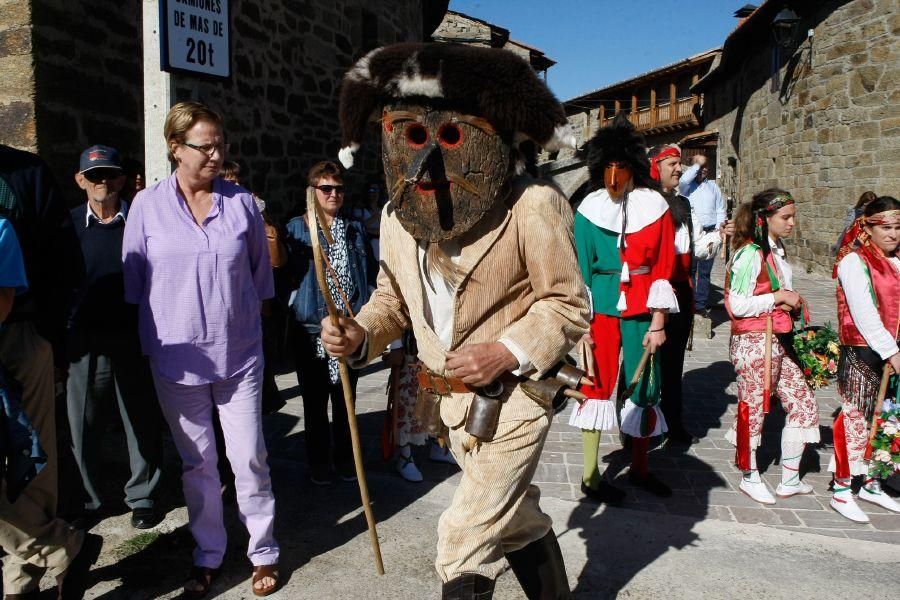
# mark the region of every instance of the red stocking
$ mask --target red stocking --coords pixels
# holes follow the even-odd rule
[[[632,454],[632,459],[631,470],[639,476],[643,477],[647,475],[648,471],[648,451],[650,438],[631,438]]]

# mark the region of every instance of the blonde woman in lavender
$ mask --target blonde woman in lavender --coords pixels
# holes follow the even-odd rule
[[[274,503],[261,424],[261,391],[263,364],[260,310],[262,301],[273,296],[273,278],[263,220],[249,192],[218,177],[225,153],[222,117],[201,103],[189,102],[175,104],[166,118],[164,132],[175,173],[138,194],[130,210],[123,241],[123,253],[126,301],[139,305],[140,333],[144,353],[149,357],[159,401],[183,463],[182,479],[191,532],[196,542],[192,567],[183,591],[186,598],[199,598],[208,594],[222,564],[226,542],[212,413],[217,412],[223,429],[227,456],[235,473],[235,487],[240,516],[249,533],[248,557],[253,565],[252,593],[265,596],[277,589],[279,548],[273,536]]]

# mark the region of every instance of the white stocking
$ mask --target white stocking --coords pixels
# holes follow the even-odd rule
[[[759,479],[758,471],[757,466],[757,449],[751,448],[749,452],[750,456],[750,471],[745,471],[743,475],[746,480],[751,481],[758,481]]]
[[[800,463],[805,447],[805,442],[799,441],[786,441],[783,436],[781,445],[782,485],[796,486],[800,483],[799,470]]]

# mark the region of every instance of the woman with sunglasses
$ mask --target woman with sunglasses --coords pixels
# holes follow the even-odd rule
[[[742,204],[736,213],[732,246],[734,255],[727,267],[725,291],[725,306],[731,318],[730,358],[736,372],[738,396],[737,418],[725,437],[736,447],[736,466],[744,473],[738,488],[755,501],[764,504],[775,504],[775,499],[762,479],[757,468],[756,451],[761,442],[763,422],[771,401],[777,396],[786,414],[781,440],[782,477],[775,494],[781,498],[812,493],[813,487],[800,480],[799,466],[806,443],[819,443],[818,404],[794,357],[791,337],[794,315],[802,308],[803,298],[793,289],[792,270],[786,259],[782,239],[790,235],[794,227],[797,208],[790,192],[773,188],[757,193],[750,202]],[[771,345],[767,359],[766,342]]]
[[[273,279],[263,221],[249,192],[218,177],[226,150],[221,117],[202,103],[188,102],[176,104],[167,115],[164,128],[169,157],[176,167],[173,175],[139,193],[132,204],[124,234],[123,253],[126,301],[139,305],[139,328],[144,353],[149,356],[158,398],[183,463],[182,479],[191,532],[196,542],[192,568],[184,589],[185,598],[205,597],[219,571],[227,545],[212,413],[217,411],[225,438],[225,449],[235,475],[236,497],[241,518],[250,533],[247,555],[253,565],[252,592],[257,596],[269,594],[277,589],[279,548],[273,535],[274,502],[261,423],[261,398],[263,363],[260,311],[262,301],[273,296]]]
[[[834,455],[828,467],[834,475],[833,495],[829,505],[840,514],[856,523],[869,523],[869,518],[856,502],[851,491],[851,477],[860,475],[864,480],[856,498],[895,512],[900,512],[900,504],[882,491],[880,482],[866,455],[873,413],[882,409],[876,403],[884,367],[889,364],[893,373],[900,373],[900,349],[898,343],[900,324],[900,258],[897,251],[900,243],[900,203],[893,197],[884,196],[873,200],[864,207],[862,215],[848,229],[842,241],[833,275],[838,278],[837,302],[841,349],[837,379],[841,409],[834,422]]]
[[[303,400],[307,457],[312,483],[326,486],[332,482],[332,462],[342,480],[352,481],[356,480],[345,401],[339,376],[337,360],[326,355],[320,341],[321,320],[327,316],[327,309],[315,274],[308,218],[305,214],[289,221],[286,227],[289,258],[288,266],[297,281],[290,298],[291,323],[290,330],[297,375]],[[373,258],[369,241],[361,222],[340,215],[346,192],[340,169],[334,162],[324,161],[313,166],[308,175],[308,185],[314,189],[316,200],[321,210],[320,227],[329,227],[333,242],[330,246],[320,230],[318,236],[326,259],[327,279],[332,298],[344,314],[355,314],[366,302],[374,285],[377,266]],[[354,395],[358,374],[351,368],[350,374]],[[331,402],[333,423],[329,432],[328,409],[329,398]]]

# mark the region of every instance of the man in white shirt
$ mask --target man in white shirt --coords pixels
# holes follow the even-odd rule
[[[682,174],[678,185],[680,194],[688,198],[693,212],[699,220],[704,232],[716,231],[726,221],[725,206],[721,191],[715,182],[708,179],[707,156],[699,154],[693,157],[691,167]],[[695,312],[700,313],[706,311],[709,292],[711,272],[716,256],[710,256],[709,258],[695,260],[692,267],[692,275],[694,280],[695,304]]]

